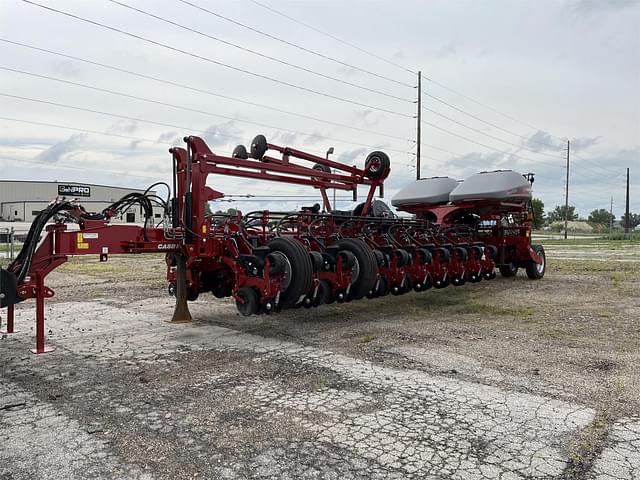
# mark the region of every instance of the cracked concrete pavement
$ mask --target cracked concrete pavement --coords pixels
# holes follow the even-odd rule
[[[32,339],[30,333],[13,335],[2,341],[5,369],[0,385],[0,406],[15,404],[0,410],[0,477],[9,479],[36,478],[192,478],[198,472],[206,478],[411,478],[504,479],[560,477],[568,463],[567,447],[576,434],[594,420],[595,410],[574,403],[426,373],[418,370],[390,368],[311,346],[237,331],[209,324],[203,305],[194,305],[194,324],[174,326],[163,321],[172,301],[153,299],[118,308],[100,301],[51,304],[48,308],[48,325],[58,352],[37,357],[26,353]],[[638,420],[618,425],[596,467],[597,478],[631,478],[638,473]],[[18,309],[17,324],[27,326],[32,309]],[[230,306],[220,314],[234,315]]]

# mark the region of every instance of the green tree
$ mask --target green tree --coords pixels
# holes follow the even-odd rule
[[[531,204],[532,211],[533,217],[533,229],[539,229],[543,226],[545,221],[544,204],[542,200],[533,197]]]
[[[548,220],[551,222],[564,221],[565,217],[565,211],[569,212],[568,213],[568,220],[572,221],[578,219],[578,215],[575,211],[575,206],[569,205],[567,210],[564,205],[561,206],[556,206],[555,209],[547,214]]]
[[[629,224],[629,228],[633,230],[636,226],[640,225],[640,214],[635,214],[631,212],[630,211],[629,217],[630,221]],[[626,226],[626,213],[622,215],[621,220],[621,224],[623,228]]]
[[[596,209],[591,212],[588,218],[588,222],[597,225],[609,225],[614,219],[615,221],[615,216],[605,209],[601,208],[600,209]]]

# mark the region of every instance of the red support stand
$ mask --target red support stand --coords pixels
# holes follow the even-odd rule
[[[54,351],[55,347],[45,345],[45,307],[44,303],[45,295],[44,276],[38,272],[36,275],[36,348],[31,350],[32,353],[37,354],[48,353]]]
[[[13,304],[7,306],[7,315],[6,330],[0,330],[0,334],[12,334],[17,333],[19,332],[14,329],[14,308],[15,308]]]

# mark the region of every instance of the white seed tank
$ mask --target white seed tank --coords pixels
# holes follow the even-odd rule
[[[449,177],[431,177],[417,180],[405,186],[393,197],[391,202],[394,207],[403,207],[411,205],[430,205],[446,203],[449,201],[449,193],[458,186],[457,180]]]
[[[510,170],[497,170],[499,171],[483,172],[472,175],[450,192],[448,200],[452,203],[468,202],[479,200],[494,200],[518,202],[523,202],[532,198],[532,191],[530,182],[520,173]]]

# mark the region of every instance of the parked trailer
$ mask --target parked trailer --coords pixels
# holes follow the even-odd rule
[[[21,251],[6,270],[0,268],[0,307],[7,307],[7,333],[14,332],[14,305],[29,298],[36,299],[36,354],[53,350],[45,344],[44,301],[55,294],[45,283],[46,275],[75,255],[97,255],[102,263],[112,254],[166,253],[168,291],[177,298],[172,322],[191,321],[188,302],[207,292],[219,298],[232,297],[242,315],[269,314],[292,308],[311,308],[326,304],[424,290],[493,279],[496,265],[500,268],[534,264],[544,273],[544,255],[530,246],[531,221],[527,201],[508,203],[496,198],[451,204],[440,195],[440,203],[400,202],[399,208],[415,214],[414,218],[397,218],[374,194],[384,195],[383,185],[390,172],[390,160],[384,152],[374,151],[366,157],[363,169],[267,142],[263,135],[256,136],[248,150],[240,144],[230,157],[216,155],[199,136],[184,137],[186,148],[170,148],[173,167],[172,187],[161,182],[142,193],[131,193],[97,214],[87,212],[77,201],[58,198],[35,218]],[[323,204],[306,207],[297,212],[258,211],[231,215],[206,214],[205,203],[225,196],[207,185],[208,175],[224,175],[310,186],[319,190]],[[366,199],[353,211],[332,211],[327,189],[349,190],[357,201],[357,186],[368,187]],[[110,219],[134,206],[140,206],[146,219],[145,226],[110,225]],[[165,213],[162,224],[154,226],[153,206],[161,206]],[[159,185],[165,185],[170,194],[166,200],[148,192]],[[67,231],[68,223],[77,223],[79,230]]]

